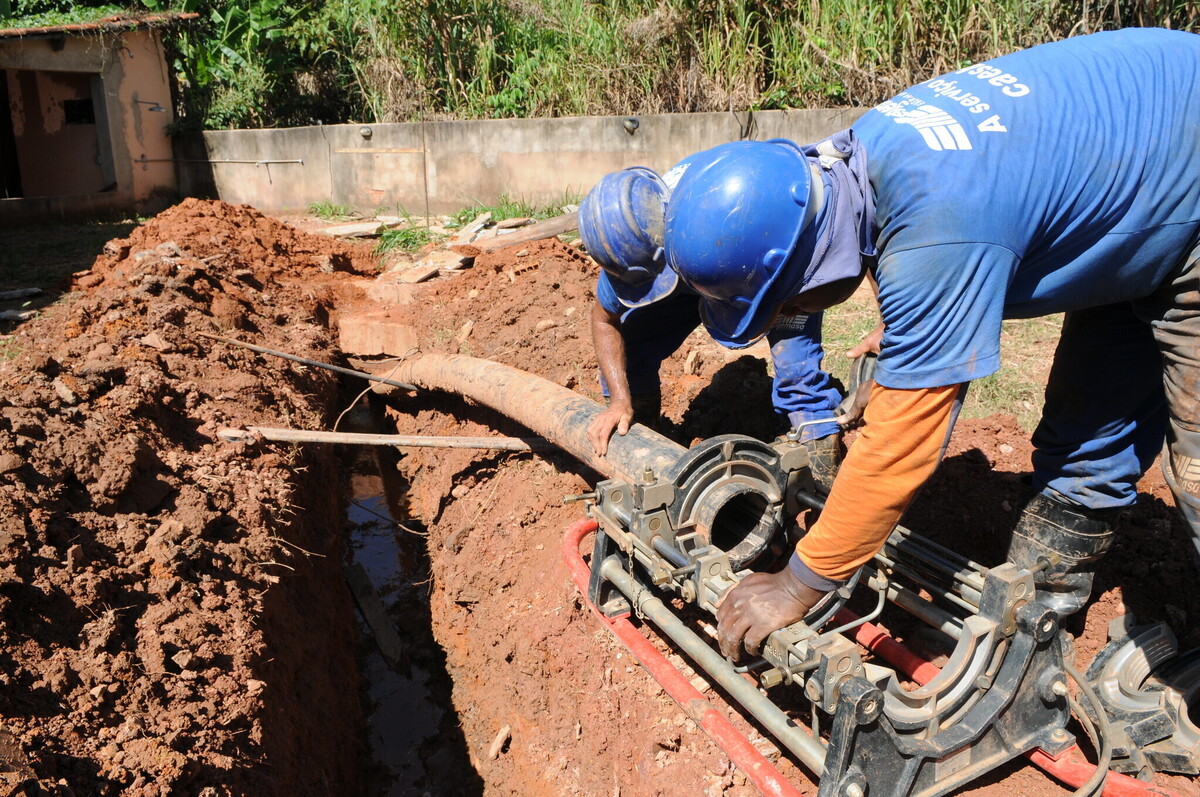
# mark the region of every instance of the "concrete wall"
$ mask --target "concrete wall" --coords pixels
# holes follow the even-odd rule
[[[34,120],[41,126],[41,134],[18,145],[25,199],[0,199],[0,223],[55,217],[82,216],[100,209],[146,212],[163,207],[178,196],[171,139],[166,130],[172,119],[169,73],[159,34],[148,29],[118,34],[0,40],[0,69],[8,70],[11,108],[0,111],[13,114],[14,128],[19,121],[26,131]],[[61,135],[62,100],[81,96],[77,87],[73,94],[63,87],[77,84],[87,79],[96,116],[94,143],[60,139],[47,149],[46,140]],[[36,114],[27,100],[12,94],[13,85],[36,85]],[[77,161],[90,158],[101,176],[82,168]],[[157,105],[165,111],[149,111]]]
[[[180,185],[186,192],[207,188],[224,201],[250,204],[267,211],[301,210],[311,203],[328,201],[366,211],[399,206],[412,215],[450,213],[477,202],[493,202],[501,193],[539,205],[561,200],[566,194],[582,195],[605,173],[632,165],[645,165],[663,171],[691,153],[731,140],[785,137],[804,143],[820,139],[853,123],[865,109],[765,111],[751,115],[724,113],[655,115],[640,117],[634,133],[627,132],[623,117],[590,117],[551,119],[322,126],[275,130],[215,131],[203,134],[203,148],[194,140],[181,147],[197,155],[206,152],[209,163],[180,163]]]

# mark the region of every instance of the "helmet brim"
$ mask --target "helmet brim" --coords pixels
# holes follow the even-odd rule
[[[669,295],[675,291],[679,283],[679,277],[675,271],[664,264],[660,272],[652,279],[636,284],[630,284],[617,279],[611,280],[611,286],[615,295],[621,304],[629,308],[635,308],[651,304]]]
[[[764,337],[777,305],[766,306],[761,304],[749,314],[728,303],[702,298],[699,307],[701,319],[709,335],[720,344],[728,348],[737,349],[748,347]]]

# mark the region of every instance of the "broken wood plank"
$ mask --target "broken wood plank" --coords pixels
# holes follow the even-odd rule
[[[475,244],[484,252],[491,252],[515,244],[548,238],[578,229],[578,211],[574,211],[519,229],[511,234],[487,241],[476,241]]]
[[[436,263],[426,263],[405,270],[400,274],[399,281],[405,283],[412,284],[422,282],[429,279],[438,273],[441,268],[440,264]]]
[[[351,590],[356,603],[364,619],[371,630],[378,649],[393,670],[407,677],[411,677],[411,670],[401,637],[389,617],[386,609],[375,590],[369,576],[363,567],[357,561],[346,564],[345,578]]]
[[[530,225],[533,220],[529,217],[513,217],[499,221],[494,225],[498,229],[512,229]]]
[[[380,235],[382,230],[388,226],[377,220],[349,223],[328,226],[318,231],[323,234],[335,237],[367,237]]]
[[[470,243],[476,235],[490,222],[492,215],[491,211],[486,211],[477,216],[474,220],[465,226],[452,241],[452,245],[464,245]]]
[[[364,434],[268,427],[250,426],[244,430],[228,428],[219,429],[218,435],[221,439],[232,442],[250,442],[256,437],[275,442],[301,442],[330,444],[385,445],[407,447],[430,447],[487,449],[521,451],[545,450],[554,446],[543,438],[484,437],[415,435]]]

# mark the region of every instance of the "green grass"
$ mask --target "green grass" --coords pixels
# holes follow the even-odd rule
[[[565,206],[578,204],[582,197],[578,193],[565,192],[559,200],[543,205],[534,205],[522,199],[511,197],[503,193],[494,204],[486,204],[478,202],[451,215],[447,226],[451,228],[460,228],[468,224],[482,213],[491,212],[493,222],[511,218],[531,218],[539,221],[561,215]]]
[[[21,353],[21,348],[17,341],[17,337],[10,335],[0,336],[0,361],[8,361],[17,357]]]
[[[408,228],[388,230],[381,235],[380,240],[376,247],[376,253],[383,254],[397,250],[410,253],[414,253],[429,244],[443,241],[447,237],[424,227],[408,227]]]
[[[1044,318],[1004,321],[1001,339],[1001,369],[995,374],[972,383],[963,406],[962,417],[980,418],[1002,413],[1014,415],[1022,428],[1031,433],[1040,417],[1044,400],[1044,390],[1063,318],[1058,315]],[[878,324],[879,316],[875,303],[868,293],[861,290],[850,300],[825,312],[823,338],[826,355],[824,369],[846,384],[853,361],[845,354]]]
[[[78,6],[66,11],[53,10],[7,17],[0,16],[0,29],[9,28],[22,28],[45,27],[91,22],[116,15],[126,15],[131,12],[126,8],[116,5],[103,5],[94,7]]]
[[[330,201],[312,202],[307,209],[309,214],[326,221],[339,221],[358,217],[354,210],[347,205],[334,204]]]

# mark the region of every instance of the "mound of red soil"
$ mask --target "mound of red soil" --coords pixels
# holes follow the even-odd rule
[[[246,207],[188,200],[109,245],[70,295],[18,330],[0,369],[0,577],[0,794],[347,794],[357,790],[363,711],[358,697],[352,609],[341,577],[339,489],[327,451],[295,448],[251,457],[215,436],[219,427],[289,420],[298,426],[323,424],[338,385],[327,373],[265,358],[196,335],[252,332],[256,342],[313,357],[330,356],[326,319],[333,294],[327,283],[355,270],[376,270],[368,251],[293,230]]]
[[[566,455],[409,449],[400,467],[411,484],[411,510],[429,529],[434,630],[446,653],[465,736],[490,794],[748,795],[756,792],[713,744],[583,608],[559,554],[562,530],[582,515],[578,504],[563,506],[561,497],[589,490],[598,477]],[[423,286],[403,313],[421,336],[421,350],[484,356],[521,368],[597,398],[596,369],[588,324],[596,267],[574,250],[555,240],[514,246],[478,259],[473,270]],[[947,460],[906,518],[905,524],[987,565],[1002,563],[1020,492],[1020,476],[1029,470],[1030,438],[1009,417],[959,422]],[[1159,473],[1147,474],[1140,501],[1124,522],[1122,541],[1101,569],[1078,658],[1085,664],[1104,643],[1108,622],[1129,607],[1144,621],[1169,620],[1184,644],[1200,644],[1195,572],[1186,557],[1187,533],[1175,515]],[[770,380],[763,355],[724,351],[698,330],[663,367],[666,432],[681,442],[731,431],[769,439],[780,430],[770,408]],[[400,432],[430,434],[526,434],[507,419],[450,395],[420,395],[393,399]],[[1021,759],[984,779],[971,793],[1051,795],[1066,792]],[[798,785],[815,791],[813,775],[796,766],[737,714],[733,719]],[[513,737],[495,761],[487,757],[494,738],[507,725]],[[1190,789],[1188,780],[1160,776],[1157,782]],[[695,675],[678,655],[658,644],[691,677]],[[910,626],[902,615],[894,628],[902,635]]]

